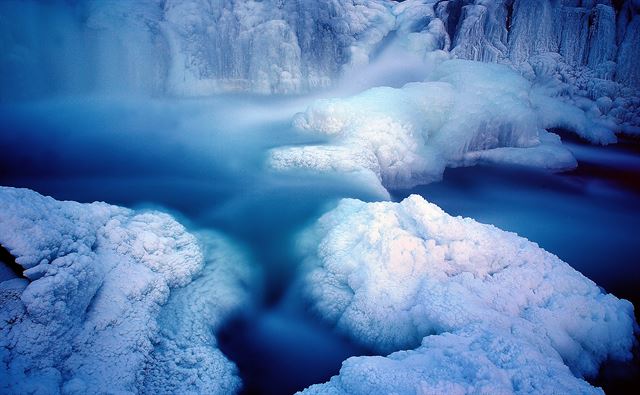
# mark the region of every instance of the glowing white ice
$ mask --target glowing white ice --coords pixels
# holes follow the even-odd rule
[[[302,238],[306,269],[300,290],[317,314],[340,332],[383,354],[400,350],[386,357],[353,357],[344,362],[340,374],[327,383],[310,387],[307,394],[422,393],[600,393],[581,378],[596,376],[600,364],[607,359],[630,360],[636,325],[631,303],[605,293],[595,284],[555,256],[517,235],[465,218],[449,216],[438,207],[414,195],[399,203],[368,203],[347,199],[321,218]]]
[[[0,389],[7,393],[84,393],[88,392],[119,393],[182,393],[186,391],[225,394],[235,392],[241,387],[235,366],[216,347],[215,332],[226,318],[251,302],[246,284],[252,284],[252,275],[244,258],[222,237],[214,233],[192,234],[170,216],[159,212],[138,212],[102,203],[82,204],[74,202],[60,202],[25,189],[0,188],[0,243],[13,254],[29,280],[13,279],[0,284],[0,338],[2,361],[0,365]]]
[[[608,127],[591,119],[581,109],[538,92],[529,81],[504,66],[460,60],[436,60],[439,64],[431,74],[428,82],[410,83],[399,89],[384,87],[374,88],[352,97],[341,99],[319,100],[295,118],[294,123],[302,132],[319,134],[328,140],[327,144],[279,148],[272,151],[269,162],[272,167],[280,170],[294,168],[355,173],[389,188],[408,187],[441,179],[445,167],[465,166],[483,162],[516,164],[554,170],[572,169],[577,165],[571,153],[562,146],[559,137],[544,130],[560,126],[596,143],[614,142],[616,137]]]

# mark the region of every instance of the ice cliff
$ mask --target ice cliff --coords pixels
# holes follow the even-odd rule
[[[526,77],[542,85],[552,86],[550,94],[573,98],[579,97],[602,101],[615,100],[613,111],[610,105],[601,105],[600,111],[619,122],[640,126],[638,92],[640,85],[640,74],[636,65],[640,56],[639,14],[640,4],[636,1],[614,2],[610,1],[550,0],[531,1],[525,0],[505,0],[485,1],[452,0],[439,2],[435,7],[451,36],[452,45],[451,52],[454,56],[467,59],[505,63],[520,71]]]
[[[590,98],[628,96],[640,87],[640,72],[636,66],[640,53],[640,18],[638,1],[522,0],[409,0],[401,3],[385,0],[264,0],[187,0],[100,1],[96,0],[39,2],[8,0],[0,4],[2,98],[30,97],[48,93],[131,90],[139,92],[193,96],[223,91],[247,91],[263,93],[296,93],[329,86],[347,71],[369,64],[389,45],[400,45],[412,51],[422,53],[437,49],[449,50],[455,58],[508,63],[531,78],[556,80],[569,86],[577,93]],[[618,103],[628,110],[637,108],[638,103]]]
[[[600,364],[606,360],[629,360],[637,328],[631,303],[608,294],[558,258],[519,236],[467,218],[452,217],[419,196],[414,195],[401,202],[366,203],[348,198],[322,217],[302,237],[300,242],[305,259],[300,291],[313,311],[335,329],[383,355],[350,358],[343,363],[340,373],[327,383],[310,387],[305,394],[421,393],[480,394],[582,394],[603,393],[582,379],[597,374]]]
[[[249,287],[254,286],[252,273],[245,258],[231,243],[215,233],[191,234],[170,216],[159,212],[135,211],[102,203],[82,204],[74,202],[60,202],[28,190],[2,187],[0,191],[0,242],[24,269],[26,279],[16,278],[0,283],[0,393],[184,393],[188,392],[225,394],[237,392],[241,384],[235,366],[217,349],[215,334],[223,321],[251,303]]]
[[[357,65],[368,62],[368,56],[394,28],[396,18],[390,11],[390,3],[373,0],[326,1],[180,0],[106,1],[89,0],[70,3],[62,1],[42,4],[36,1],[7,1],[0,4],[2,51],[1,74],[19,78],[10,88],[3,84],[2,97],[11,97],[41,93],[34,90],[46,91],[77,90],[116,91],[124,89],[147,93],[195,96],[224,91],[247,91],[261,93],[295,93],[328,86],[346,65]]]

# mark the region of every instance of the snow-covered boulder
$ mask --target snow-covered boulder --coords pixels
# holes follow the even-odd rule
[[[327,144],[276,148],[270,153],[269,164],[276,169],[302,168],[324,171],[328,170],[369,174],[369,179],[376,179],[386,188],[408,187],[441,179],[445,167],[471,165],[481,162],[506,163],[538,167],[554,170],[570,169],[576,166],[575,158],[561,145],[559,137],[544,130],[562,126],[594,142],[605,143],[615,141],[615,136],[611,130],[593,121],[579,108],[534,90],[530,82],[505,66],[460,60],[447,60],[439,64],[427,82],[411,83],[399,89],[386,87],[374,88],[349,98],[319,100],[294,119],[294,123],[302,132],[318,134],[328,140]]]
[[[414,195],[401,202],[366,203],[346,198],[307,231],[300,241],[305,258],[300,291],[312,310],[327,323],[340,332],[382,354],[398,351],[386,357],[353,357],[344,362],[341,372],[328,383],[311,387],[309,394],[430,393],[600,393],[581,379],[597,374],[600,364],[606,360],[630,360],[636,327],[632,304],[604,291],[558,258],[519,236],[467,218],[452,217],[419,196]]]
[[[187,391],[225,394],[236,392],[241,386],[234,364],[226,359],[216,347],[215,331],[226,318],[249,303],[249,288],[253,280],[247,261],[222,237],[213,233],[191,234],[170,216],[159,212],[139,212],[102,203],[82,204],[75,202],[60,202],[28,190],[2,187],[0,191],[0,242],[23,268],[26,279],[15,279],[0,283],[0,393],[183,393]]]

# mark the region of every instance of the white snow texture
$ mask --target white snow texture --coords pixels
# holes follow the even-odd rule
[[[44,394],[123,393],[204,393],[225,394],[239,391],[240,383],[235,366],[216,347],[215,331],[225,319],[250,302],[248,288],[253,280],[247,262],[225,239],[215,233],[191,234],[170,216],[159,212],[139,212],[102,203],[82,204],[74,202],[60,202],[28,190],[2,187],[0,191],[0,242],[16,259],[28,279],[13,279],[0,283],[0,392]]]
[[[570,130],[596,143],[608,143],[616,140],[615,134],[606,126],[589,118],[581,109],[540,93],[525,79],[505,66],[461,60],[438,60],[439,64],[431,74],[428,82],[410,83],[399,89],[387,87],[373,88],[355,96],[346,98],[318,100],[303,113],[297,115],[294,123],[302,132],[318,134],[328,139],[328,143],[311,146],[294,146],[274,149],[269,156],[270,166],[279,170],[297,168],[366,174],[367,178],[387,188],[402,188],[439,180],[446,167],[472,165],[480,162],[503,163],[531,166],[553,170],[573,169],[577,164],[572,154],[562,146],[559,138],[545,129],[560,127]]]
[[[399,203],[367,203],[346,198],[303,235],[301,244],[306,255],[301,291],[313,310],[328,323],[342,333],[380,353],[396,352],[388,356],[353,357],[345,361],[339,374],[327,383],[310,387],[305,394],[360,394],[383,393],[408,394],[580,394],[603,393],[600,389],[592,387],[581,378],[594,376],[603,360],[630,360],[636,325],[631,303],[605,293],[595,284],[555,256],[522,237],[467,218],[452,217],[419,196],[413,195]]]

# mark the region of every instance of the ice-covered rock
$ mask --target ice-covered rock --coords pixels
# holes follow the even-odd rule
[[[249,301],[248,287],[252,280],[246,260],[226,241],[216,234],[193,235],[169,215],[158,212],[139,212],[102,203],[82,204],[74,202],[60,202],[25,189],[0,188],[0,242],[15,258],[29,280],[15,279],[0,284],[1,321],[0,326],[0,390],[7,393],[171,393],[187,391],[227,394],[237,391],[241,386],[235,367],[216,347],[215,332],[222,321]]]
[[[209,231],[196,234],[203,245],[205,262],[209,262],[188,286],[174,290],[157,318],[160,331],[160,337],[144,369],[142,392],[153,394],[176,394],[192,393],[225,394],[237,392],[239,383],[235,366],[216,346],[215,332],[222,326],[231,313],[238,312],[240,308],[250,305],[252,292],[247,288],[255,286],[254,275],[246,263],[246,258],[235,249],[222,235]]]
[[[340,374],[327,383],[310,387],[309,394],[424,393],[585,393],[602,393],[581,379],[597,374],[600,364],[606,360],[630,360],[636,327],[632,304],[607,293],[558,258],[519,236],[467,218],[449,216],[438,207],[414,195],[401,202],[366,203],[351,199],[342,200],[338,207],[324,215],[301,238],[305,269],[300,285],[301,293],[319,317],[342,333],[382,354],[398,351],[386,357],[353,357],[344,362]]]
[[[400,2],[388,0],[320,0],[316,1],[248,0],[175,0],[46,2],[8,0],[0,3],[0,100],[78,93],[201,96],[224,92],[248,92],[264,94],[299,94],[351,82],[369,67],[375,68],[388,60],[383,55],[390,49],[402,49],[392,53],[397,62],[407,64],[407,69],[393,69],[375,85],[390,85],[398,73],[413,74],[414,57],[422,58],[432,51],[448,51],[455,58],[507,64],[538,84],[547,83],[564,88],[554,92],[570,103],[587,98],[594,101],[606,95],[613,100],[613,111],[601,116],[605,121],[625,127],[640,126],[640,109],[630,104],[640,97],[640,73],[636,63],[640,55],[640,16],[636,2],[529,0],[411,0]],[[548,67],[538,68],[541,57]]]
[[[407,187],[438,180],[447,166],[473,165],[479,161],[516,164],[559,170],[576,167],[575,159],[561,144],[560,140],[544,129],[560,127],[570,130],[594,142],[603,143],[615,141],[615,136],[608,128],[593,122],[581,109],[533,90],[529,82],[505,66],[459,60],[449,60],[440,64],[432,74],[429,82],[411,83],[399,89],[385,87],[375,88],[349,98],[341,99],[319,100],[295,118],[294,123],[299,129],[308,133],[316,133],[328,139],[328,143],[321,145],[278,148],[272,151],[269,160],[271,166],[276,169],[298,168],[328,171],[368,173],[387,188]]]
[[[195,96],[232,91],[247,91],[259,93],[296,93],[329,86],[346,69],[353,69],[368,63],[370,56],[395,27],[395,18],[391,10],[393,3],[385,0],[260,1],[250,0],[185,0],[103,1],[93,0],[48,3],[10,0],[0,3],[1,43],[0,75],[5,78],[0,97],[11,98],[86,91],[102,93],[125,92]]]
[[[454,56],[467,59],[506,63],[519,70],[525,71],[542,57],[553,63],[553,67],[538,69],[535,76],[539,79],[553,79],[566,85],[568,89],[561,93],[571,100],[575,96],[590,97],[594,100],[602,96],[593,97],[594,86],[619,83],[616,94],[626,98],[640,96],[637,60],[640,56],[640,35],[638,31],[638,8],[633,1],[625,1],[618,10],[611,1],[565,1],[543,0],[539,1],[509,0],[451,0],[438,3],[439,15],[446,23],[453,43],[451,52]],[[620,124],[636,124],[637,109],[622,106],[611,119]],[[623,92],[622,87],[630,88]]]

